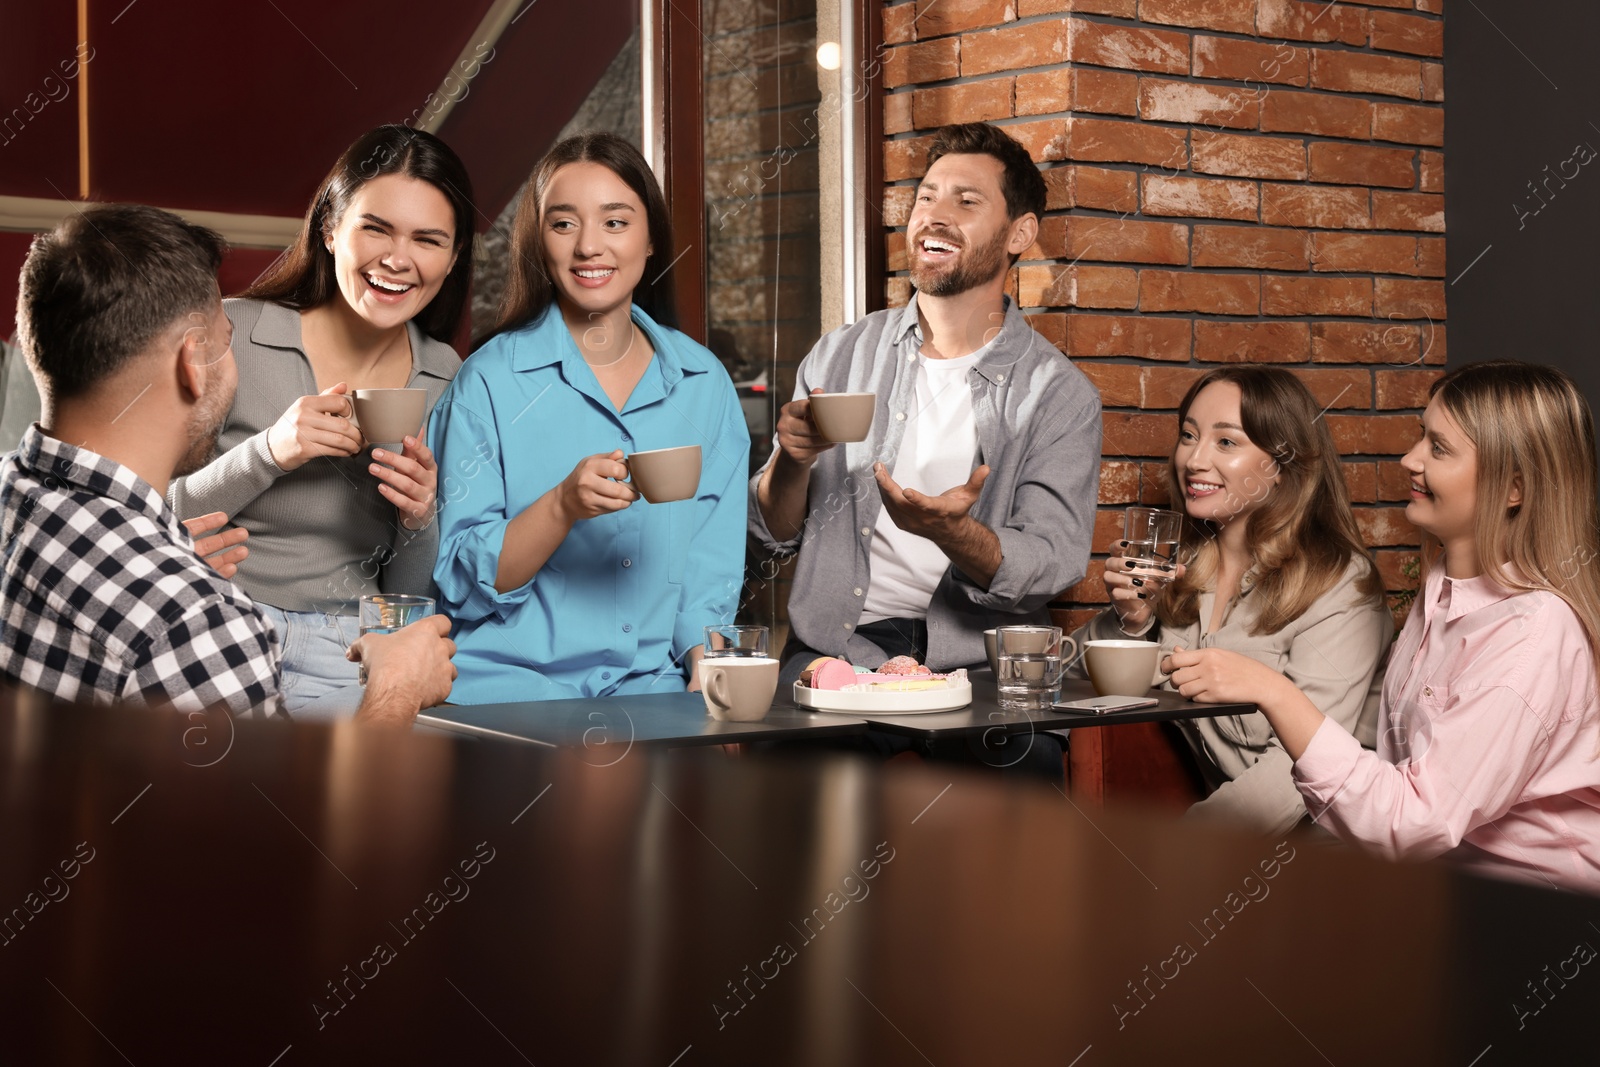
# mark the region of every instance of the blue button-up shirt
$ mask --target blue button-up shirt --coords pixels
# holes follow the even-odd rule
[[[435,571],[442,612],[454,620],[458,675],[450,700],[466,704],[684,690],[686,652],[702,642],[705,625],[732,621],[744,575],[744,480],[749,464],[749,434],[730,377],[711,353],[679,332],[658,325],[636,307],[632,315],[654,346],[654,356],[622,411],[617,411],[574,343],[559,313],[553,308],[532,325],[494,338],[469,358],[431,416],[430,443],[439,463],[440,549]],[[584,457],[620,449],[626,453],[694,444],[702,446],[702,474],[695,498],[658,505],[639,500],[619,512],[579,521],[530,583],[501,594],[494,586],[505,530],[510,520],[563,480]]]

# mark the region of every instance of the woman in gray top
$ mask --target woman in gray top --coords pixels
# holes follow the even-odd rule
[[[1313,396],[1297,378],[1281,368],[1232,366],[1209,371],[1194,382],[1179,406],[1179,437],[1169,467],[1169,491],[1188,514],[1179,565],[1171,575],[1131,565],[1116,545],[1103,573],[1111,605],[1078,632],[1079,640],[1140,638],[1160,643],[1162,661],[1177,648],[1200,650],[1217,670],[1278,672],[1294,683],[1320,710],[1372,746],[1384,659],[1395,632],[1376,569],[1367,554],[1352,512],[1336,446]],[[1189,720],[1180,724],[1212,791],[1191,813],[1229,820],[1275,836],[1292,828],[1307,812],[1291,776],[1292,764],[1263,714]],[[1153,683],[1172,689],[1166,677],[1158,674]]]
[[[401,453],[367,446],[349,418],[356,388],[426,389],[429,411],[461,364],[450,344],[461,318],[471,280],[474,209],[468,176],[458,157],[439,138],[404,126],[387,124],[357,139],[322,182],[294,246],[238,299],[226,300],[239,376],[237,395],[219,440],[220,457],[193,475],[175,480],[168,495],[178,514],[223,511],[249,533],[249,552],[235,579],[275,623],[284,655],[283,689],[290,712],[317,719],[353,714],[361,699],[355,667],[343,657],[355,635],[358,597],[379,591],[429,594],[437,541],[433,509],[439,473],[423,434],[405,440]]]

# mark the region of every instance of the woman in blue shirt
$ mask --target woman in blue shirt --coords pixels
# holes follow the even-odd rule
[[[672,245],[668,208],[640,152],[614,135],[589,133],[556,144],[534,169],[517,212],[506,296],[497,333],[468,359],[434,411],[429,434],[439,464],[440,548],[435,573],[442,611],[455,621],[459,676],[450,699],[459,704],[696,689],[704,626],[732,620],[742,579],[749,436],[731,379],[713,354],[672,328]],[[626,453],[700,444],[703,469],[695,498],[660,505],[642,501],[627,482]]]

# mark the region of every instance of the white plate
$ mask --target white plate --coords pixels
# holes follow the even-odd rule
[[[850,692],[835,690],[817,690],[796,683],[793,688],[795,704],[819,712],[890,714],[894,715],[925,714],[959,709],[968,706],[972,699],[972,688],[969,680],[945,688],[908,692]]]

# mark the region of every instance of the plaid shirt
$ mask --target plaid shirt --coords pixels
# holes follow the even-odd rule
[[[27,430],[18,449],[0,461],[0,676],[66,700],[170,704],[183,711],[222,706],[237,714],[282,714],[281,661],[275,630],[244,592],[209,568],[195,553],[191,537],[159,493],[126,466],[44,435],[36,423]]]

